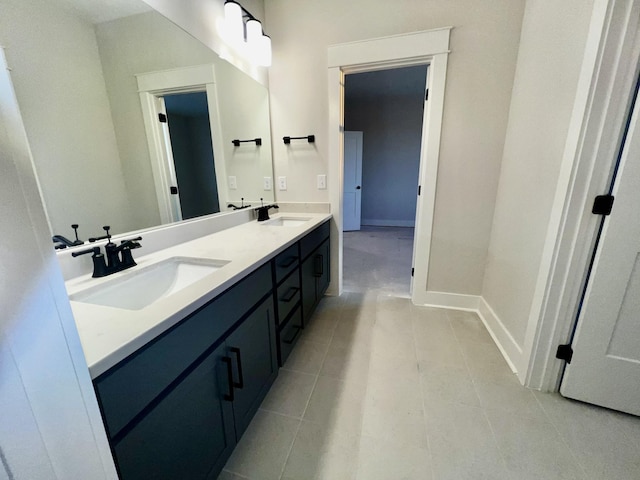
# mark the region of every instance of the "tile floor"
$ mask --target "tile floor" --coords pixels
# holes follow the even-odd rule
[[[555,394],[544,394],[523,388],[512,374],[478,317],[474,313],[415,306],[394,292],[400,283],[381,281],[340,296],[323,298],[310,326],[305,331],[219,479],[284,480],[329,479],[333,480],[468,479],[582,479],[605,480],[640,479],[640,419],[565,399]],[[392,292],[385,290],[385,285],[392,285]]]

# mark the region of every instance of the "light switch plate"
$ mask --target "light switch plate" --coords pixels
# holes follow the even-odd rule
[[[278,189],[282,191],[287,190],[286,176],[279,176],[278,179]]]
[[[238,189],[237,188],[237,180],[236,176],[229,176],[228,179],[228,188],[234,190]]]
[[[272,190],[272,178],[270,177],[264,177],[264,179],[263,186],[264,190]]]
[[[326,175],[324,174],[319,174],[321,175],[317,175],[317,188],[320,189],[325,189],[327,188],[326,183]]]

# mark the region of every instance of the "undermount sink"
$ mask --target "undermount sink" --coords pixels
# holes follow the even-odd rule
[[[173,257],[146,267],[129,269],[126,274],[114,279],[70,296],[70,300],[78,302],[93,304],[131,310],[139,310],[162,298],[167,297],[189,286],[226,265],[230,261],[180,257]]]
[[[294,217],[277,217],[279,218],[274,218],[268,221],[260,222],[261,225],[268,226],[296,227],[302,225],[311,219],[310,218]]]

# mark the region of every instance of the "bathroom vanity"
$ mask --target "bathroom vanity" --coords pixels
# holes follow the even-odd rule
[[[67,283],[71,301],[118,472],[123,480],[136,479],[216,478],[245,430],[312,315],[329,282],[329,215],[323,214],[277,215],[269,222],[250,222],[143,257],[137,267],[115,279],[78,279]],[[160,275],[152,269],[175,260],[220,265],[186,286],[165,297],[161,296],[147,305],[127,304],[126,308],[114,306],[108,293],[99,297],[84,292],[108,291],[129,280],[134,288],[136,268],[143,282],[153,283],[152,277]],[[153,273],[145,278],[145,270]]]

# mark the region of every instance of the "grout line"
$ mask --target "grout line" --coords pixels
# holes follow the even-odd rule
[[[553,427],[562,443],[563,443],[569,452],[575,463],[578,465],[584,476],[584,478],[588,478],[587,473],[582,463],[578,458],[560,430],[547,411],[537,397],[537,396],[532,393],[537,403],[543,412],[548,421]]]
[[[427,421],[427,410],[425,406],[425,402],[422,377],[422,373],[420,367],[420,362],[418,358],[418,349],[416,343],[416,337],[415,324],[412,317],[411,320],[411,329],[412,333],[414,350],[416,358],[418,373],[418,388],[420,392],[421,401],[423,416],[423,425],[425,430],[427,443],[427,449],[429,456],[429,462],[432,480],[436,480],[436,475],[434,462],[434,458],[431,444],[432,440]]]

